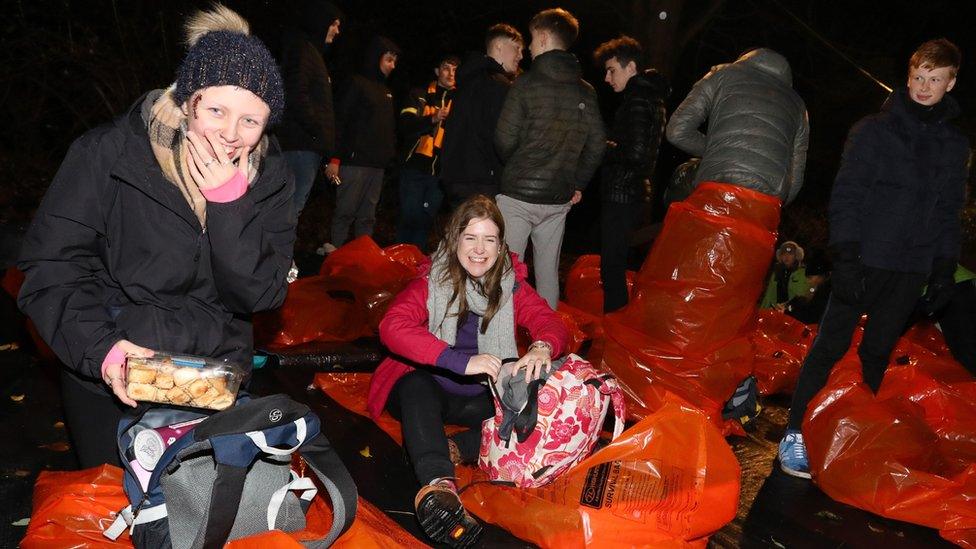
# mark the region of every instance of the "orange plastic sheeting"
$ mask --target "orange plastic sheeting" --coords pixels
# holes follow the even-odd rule
[[[668,400],[658,411],[624,432],[618,440],[604,448],[546,487],[533,489],[519,489],[487,484],[485,474],[475,467],[457,467],[457,475],[461,486],[471,485],[461,493],[466,506],[484,521],[495,523],[521,538],[545,547],[559,548],[584,547],[706,547],[707,537],[734,517],[738,501],[740,470],[734,455],[719,433],[698,410]],[[341,405],[365,416],[365,396],[371,374],[349,373],[319,373],[314,384]],[[377,424],[402,445],[399,423],[385,412]],[[448,434],[458,428],[448,425]]]
[[[0,285],[6,293],[16,300],[22,285],[25,279],[25,275],[18,269],[14,267],[8,267],[0,281]]]
[[[565,291],[567,303],[592,315],[602,316],[604,300],[600,267],[600,256],[593,254],[580,256],[572,266],[566,278]],[[628,295],[632,294],[633,287],[636,274],[632,271],[626,271],[626,278]]]
[[[670,398],[677,397],[682,401],[701,410],[724,435],[745,434],[738,422],[723,420],[721,414],[722,406],[732,395],[736,386],[753,371],[753,347],[748,338],[741,338],[731,342],[711,356],[697,358],[664,355],[652,347],[640,347],[643,342],[640,333],[627,327],[608,323],[603,352],[602,364],[616,376],[626,394],[628,417],[640,419],[657,410]]]
[[[417,274],[419,266],[426,258],[414,245],[398,244],[385,249],[380,249],[370,237],[363,236],[348,243],[329,255],[323,263],[318,276],[302,278],[291,284],[285,302],[281,308],[255,315],[254,320],[255,345],[259,347],[271,349],[294,346],[313,341],[344,342],[375,334],[379,323],[393,297]]]
[[[293,346],[312,341],[350,341],[373,334],[367,323],[366,311],[351,299],[335,298],[328,293],[332,284],[324,275],[300,278],[291,284],[284,305],[277,310],[265,312],[254,316],[255,345],[262,348],[276,348]]]
[[[601,547],[705,547],[709,536],[735,517],[740,487],[740,470],[737,460],[726,442],[700,411],[669,401],[657,411],[627,430],[615,441],[546,486],[532,489],[520,489],[481,483],[472,484],[462,495],[465,506],[486,521],[495,523],[519,537],[549,548]],[[483,473],[466,468],[458,474],[462,484],[483,479]]]
[[[790,394],[794,391],[802,364],[816,335],[817,326],[809,326],[783,313],[770,309],[759,310],[757,317],[757,327],[751,337],[755,352],[753,373],[757,380],[759,392],[764,395],[781,394]]]
[[[80,471],[63,472],[41,471],[34,486],[32,515],[25,537],[20,544],[23,549],[103,548],[132,547],[127,531],[115,542],[104,537],[101,532],[114,521],[114,514],[129,503],[122,489],[122,470],[116,467],[105,465]]]
[[[377,549],[424,548],[429,547],[418,540],[373,505],[360,497],[358,501],[356,519],[350,527],[332,546],[336,548],[359,549]],[[288,533],[278,530],[268,532],[229,542],[225,545],[226,549],[304,549],[303,545],[298,542],[325,537],[332,522],[332,511],[322,498],[316,497],[306,516],[307,526],[303,532]]]
[[[878,395],[874,396],[862,381],[860,364],[854,347],[834,369],[825,388],[810,402],[803,428],[815,481],[832,498],[887,517],[938,528],[943,537],[964,546],[972,546],[976,536],[976,380],[959,364],[903,338],[897,346]]]
[[[119,467],[105,465],[80,471],[60,472],[42,471],[34,487],[32,518],[20,546],[26,549],[103,548],[132,548],[132,543],[127,531],[114,542],[104,537],[101,532],[114,521],[114,513],[129,504],[121,485],[123,473]],[[356,520],[347,532],[337,540],[333,547],[355,549],[393,549],[403,547],[427,547],[369,503],[359,497]],[[273,531],[230,542],[226,547],[235,549],[302,548],[298,541],[324,537],[333,521],[331,508],[322,497],[316,497],[307,513],[307,528],[300,532],[289,533]]]
[[[579,326],[575,316],[563,310],[555,310],[557,315],[564,324],[570,336],[567,343],[566,354],[577,352],[584,341],[590,338]],[[527,329],[519,327],[516,336],[518,352],[521,356],[526,352],[528,347],[533,341],[533,340]]]
[[[0,281],[0,285],[6,293],[16,300],[19,294],[20,289],[25,279],[24,274],[18,269],[14,267],[8,267]],[[25,325],[28,333],[38,353],[45,361],[52,362],[56,362],[59,360],[53,351],[41,337],[31,319],[27,318]]]
[[[326,277],[330,290],[352,293],[357,305],[365,310],[369,326],[375,331],[394,296],[412,279],[417,276],[417,265],[423,260],[423,256],[415,246],[404,244],[397,245],[390,254],[383,250],[368,236],[364,235],[349,242],[327,256],[322,265],[319,274]],[[416,253],[409,249],[413,247]]]
[[[744,377],[752,372],[753,351],[749,336],[754,329],[757,304],[773,254],[780,207],[778,199],[748,189],[720,183],[702,183],[687,200],[671,205],[661,232],[636,279],[632,300],[623,310],[605,316],[606,347],[603,365],[625,383],[632,399],[627,409],[638,417],[656,409],[665,390],[704,410],[711,420],[729,432],[737,429],[721,420],[720,408]]]

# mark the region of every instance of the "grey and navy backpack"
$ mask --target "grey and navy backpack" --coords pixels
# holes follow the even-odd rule
[[[104,534],[114,540],[128,527],[135,547],[189,549],[222,547],[226,541],[270,530],[299,531],[305,528],[305,514],[318,490],[311,478],[298,476],[292,469],[292,454],[298,452],[332,499],[334,522],[325,538],[302,542],[306,547],[327,548],[350,526],[355,516],[358,494],[352,478],[325,436],[321,433],[319,419],[308,407],[280,394],[254,399],[241,395],[235,407],[210,415],[186,409],[153,407],[136,416],[127,416],[120,422],[118,441],[125,471],[124,488],[130,502]],[[132,456],[136,444],[152,437],[139,437],[140,432],[190,422],[204,418],[185,434],[158,448],[160,453],[151,474],[138,474]]]

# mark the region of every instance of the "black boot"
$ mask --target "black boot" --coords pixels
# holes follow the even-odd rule
[[[420,489],[415,498],[416,515],[424,531],[433,540],[457,548],[469,547],[476,542],[483,528],[464,508],[457,493],[453,478],[436,479]]]

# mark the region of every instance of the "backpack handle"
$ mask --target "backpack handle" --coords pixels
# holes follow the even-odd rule
[[[253,431],[245,433],[259,449],[268,454],[279,456],[286,456],[290,455],[303,445],[307,434],[307,428],[304,416],[294,421],[296,432],[297,444],[291,448],[281,449],[268,445],[263,431]]]

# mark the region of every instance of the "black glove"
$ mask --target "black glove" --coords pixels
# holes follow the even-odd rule
[[[835,243],[831,248],[834,261],[834,265],[831,277],[833,295],[840,301],[850,305],[858,304],[863,299],[865,291],[864,268],[860,260],[860,244],[856,242]]]
[[[955,259],[937,258],[933,263],[932,273],[929,278],[928,286],[922,300],[922,309],[928,316],[937,312],[947,305],[953,295],[955,288],[954,274],[956,269],[957,263]]]

